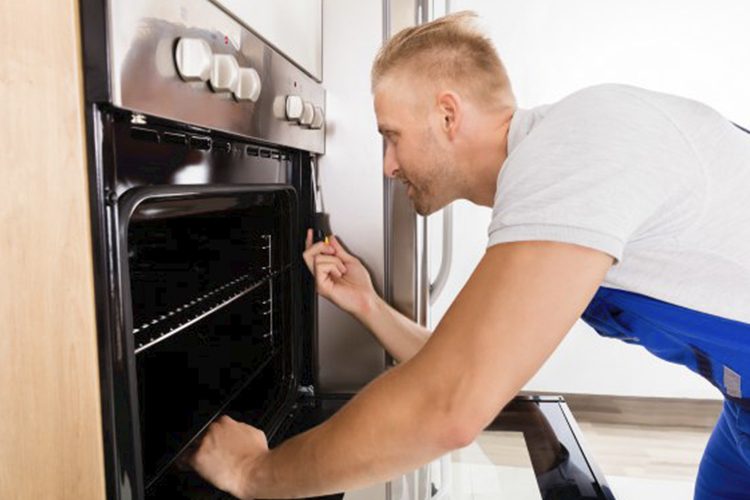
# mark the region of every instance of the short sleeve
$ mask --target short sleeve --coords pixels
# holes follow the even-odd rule
[[[658,228],[664,210],[675,210],[700,177],[696,173],[699,167],[689,143],[664,112],[639,96],[613,86],[597,86],[573,94],[550,108],[547,113],[511,151],[499,174],[489,234],[489,245],[515,241],[542,240],[572,243],[600,250],[621,261],[626,243]]]

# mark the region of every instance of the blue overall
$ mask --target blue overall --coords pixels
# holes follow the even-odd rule
[[[658,357],[668,361],[684,365],[705,378],[720,390],[725,398],[723,410],[702,458],[695,487],[695,500],[750,499],[750,325],[678,306],[636,293],[600,287],[581,318],[601,335],[640,345]]]

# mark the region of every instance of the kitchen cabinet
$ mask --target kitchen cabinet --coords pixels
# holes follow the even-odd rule
[[[1,109],[3,120],[3,147],[0,153],[2,178],[0,200],[0,303],[0,386],[2,417],[0,428],[0,499],[100,499],[105,497],[91,246],[85,154],[82,77],[77,0],[57,2],[4,2],[0,27]]]

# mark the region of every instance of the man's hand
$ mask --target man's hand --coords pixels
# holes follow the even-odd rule
[[[305,262],[315,278],[318,293],[346,311],[352,314],[370,330],[391,356],[400,362],[407,360],[420,350],[429,337],[431,332],[400,313],[391,307],[376,294],[369,273],[359,260],[347,252],[335,237],[331,237],[329,245],[323,242],[313,243],[312,229],[307,231],[306,250],[303,255]]]
[[[251,426],[234,420],[227,416],[222,416],[210,425],[208,431],[203,437],[197,449],[187,462],[205,479],[220,489],[242,499],[250,499],[254,496],[248,489],[248,481],[251,472],[267,455],[269,451],[265,434],[261,431]]]
[[[346,311],[361,319],[373,306],[377,298],[369,273],[359,260],[347,252],[335,237],[331,236],[329,245],[323,242],[313,243],[312,230],[308,230],[306,241],[306,249],[303,256],[307,266],[315,278],[318,293]]]

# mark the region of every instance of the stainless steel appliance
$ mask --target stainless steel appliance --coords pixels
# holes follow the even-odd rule
[[[216,5],[204,0],[171,1],[82,1],[90,188],[94,235],[102,402],[108,498],[212,498],[221,495],[192,473],[180,470],[174,463],[217,415],[224,412],[264,429],[272,442],[322,419],[324,401],[315,398],[314,356],[316,304],[312,281],[300,263],[305,229],[313,223],[312,169],[325,147],[325,93],[318,83]],[[340,405],[339,397],[325,407]]]

